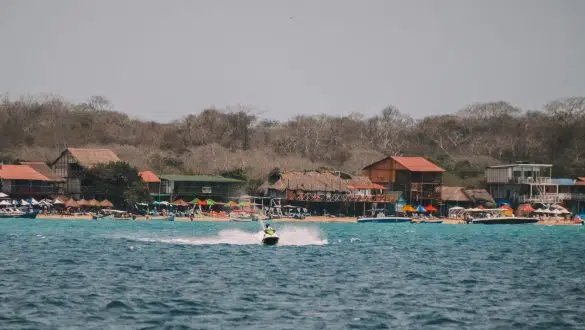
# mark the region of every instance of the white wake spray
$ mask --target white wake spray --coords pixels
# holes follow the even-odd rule
[[[133,238],[137,240],[149,242],[160,242],[174,244],[201,245],[228,244],[235,245],[245,245],[260,244],[263,236],[263,231],[255,232],[249,232],[237,229],[226,229],[219,232],[216,236],[202,237],[163,238]],[[328,241],[324,238],[324,234],[316,227],[306,227],[286,225],[276,229],[280,238],[278,246],[293,246],[316,245],[326,245]]]

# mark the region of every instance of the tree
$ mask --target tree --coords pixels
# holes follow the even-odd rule
[[[132,208],[138,202],[148,201],[150,198],[146,185],[141,179],[137,169],[126,162],[119,161],[103,164],[99,164],[89,170],[84,180],[84,185],[92,187],[94,195],[102,195],[110,200],[115,206],[125,208]]]

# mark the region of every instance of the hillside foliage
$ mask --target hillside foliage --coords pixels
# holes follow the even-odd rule
[[[345,116],[315,115],[300,115],[283,122],[264,120],[256,115],[253,110],[242,107],[228,110],[206,109],[170,123],[160,123],[135,119],[116,111],[111,103],[103,97],[92,97],[86,102],[74,104],[57,97],[32,97],[12,99],[6,96],[0,99],[0,158],[5,162],[20,160],[36,160],[53,161],[65,147],[110,147],[124,160],[141,169],[151,169],[159,173],[213,174],[224,173],[258,182],[266,178],[271,169],[298,170],[328,166],[352,173],[359,173],[362,167],[387,155],[423,155],[450,171],[445,178],[447,184],[481,186],[485,166],[506,162],[524,161],[555,164],[555,176],[570,177],[585,175],[585,97],[574,97],[552,101],[539,109],[520,109],[504,101],[473,104],[447,115],[434,115],[419,119],[414,119],[390,105],[375,116],[367,117],[358,113]]]

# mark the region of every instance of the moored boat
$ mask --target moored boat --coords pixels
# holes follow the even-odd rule
[[[387,216],[383,217],[370,217],[358,218],[357,222],[360,223],[391,223],[410,222],[412,218],[407,217]]]
[[[496,217],[480,218],[471,220],[471,224],[523,224],[534,223],[538,222],[538,218],[522,217],[510,217],[502,216],[500,217]]]

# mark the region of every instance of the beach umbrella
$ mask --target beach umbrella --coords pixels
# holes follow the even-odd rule
[[[402,209],[402,211],[407,212],[415,212],[416,210],[410,205],[405,205]]]
[[[206,202],[207,205],[212,206],[216,204],[216,203],[215,201],[211,199],[207,199]]]
[[[504,204],[498,208],[501,208],[499,209],[508,210],[512,210],[512,209],[509,205],[505,204]]]
[[[61,200],[57,198],[57,200],[56,198],[53,202],[53,204],[60,205],[64,204],[65,203]]]
[[[238,204],[237,203],[233,201],[229,201],[226,205],[233,208],[238,206]]]
[[[94,198],[87,201],[87,206],[95,207],[99,207],[100,206],[100,202],[98,201]]]
[[[199,198],[194,198],[194,199],[189,202],[189,203],[194,204],[198,204],[200,200]]]
[[[6,194],[2,192],[0,192],[0,198],[7,198],[10,197]]]
[[[187,206],[188,204],[187,202],[182,199],[178,199],[176,200],[171,204],[178,206]]]
[[[529,213],[533,212],[536,210],[529,204],[524,204],[520,205],[519,208],[518,208],[520,212]]]
[[[88,201],[84,199],[80,199],[82,200],[77,201],[78,205],[81,206],[88,206]]]
[[[430,205],[425,206],[425,210],[429,212],[436,212],[437,210],[433,205],[429,204]]]
[[[419,205],[416,209],[416,211],[422,213],[427,212],[425,208],[421,205]]]
[[[39,201],[35,200],[37,199],[31,198],[29,201],[30,204],[33,205],[39,205]]]
[[[23,199],[21,199],[20,204],[20,205],[25,206],[29,205],[31,204]]]
[[[163,201],[158,204],[162,205],[167,205],[171,204],[167,201]]]
[[[75,208],[79,207],[79,204],[72,198],[70,199],[66,202],[65,203],[65,207]]]
[[[106,208],[113,208],[114,205],[107,199],[102,200],[104,201],[99,202],[99,206]]]
[[[0,205],[3,206],[8,206],[12,204],[7,200],[2,200],[1,202],[0,200]]]

